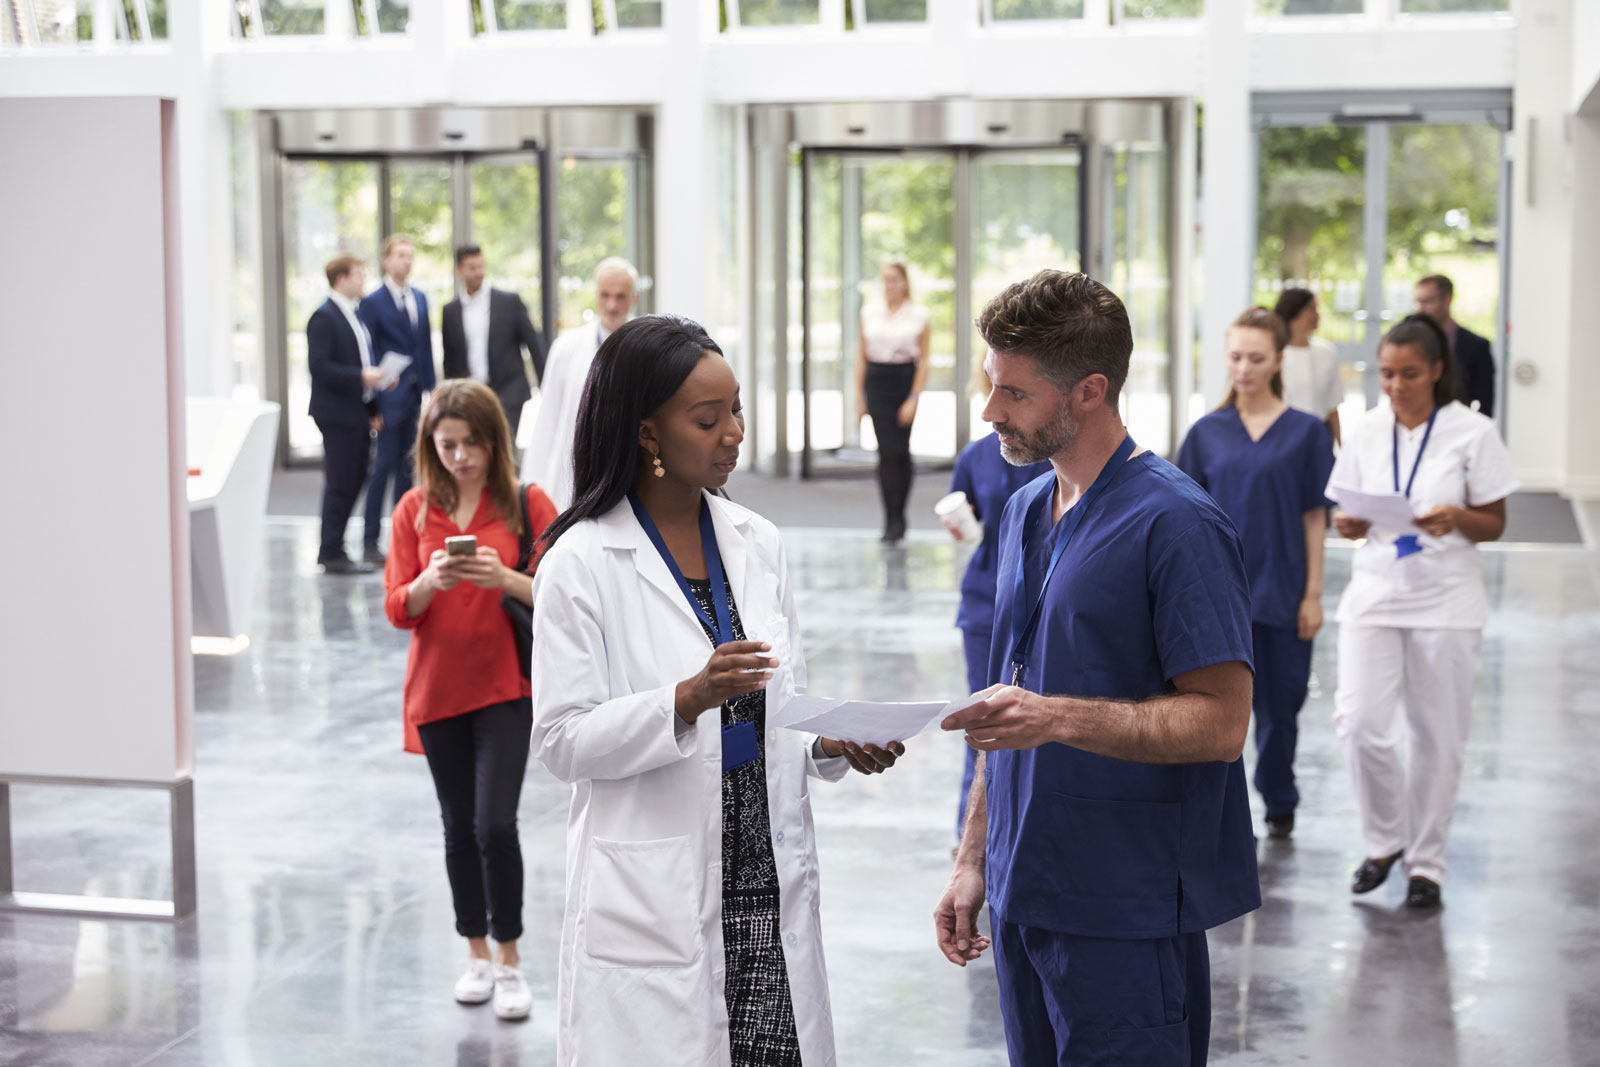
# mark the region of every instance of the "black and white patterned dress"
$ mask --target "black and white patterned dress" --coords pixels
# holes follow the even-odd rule
[[[727,1005],[733,1067],[801,1067],[801,1059],[784,959],[779,921],[780,889],[772,847],[765,766],[765,691],[757,691],[722,706],[722,726],[751,721],[756,729],[759,758],[722,775],[723,835],[722,923],[726,962],[725,996]],[[688,584],[708,618],[715,618],[710,581],[688,579]],[[731,588],[725,578],[734,641],[746,640]],[[709,640],[715,641],[714,631],[701,620]]]

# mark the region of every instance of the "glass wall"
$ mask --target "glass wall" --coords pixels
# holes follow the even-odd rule
[[[556,180],[559,234],[558,252],[559,277],[557,330],[564,330],[591,320],[594,313],[594,271],[603,259],[620,255],[638,266],[646,259],[643,243],[646,238],[641,222],[649,194],[646,170],[642,156],[590,157],[566,154],[560,161]],[[652,281],[646,272],[641,278],[640,310],[649,310]]]
[[[1122,298],[1129,316],[1134,345],[1129,374],[1122,393],[1122,412],[1130,432],[1141,446],[1163,455],[1173,452],[1170,335],[1169,331],[1171,278],[1168,231],[1166,149],[1159,145],[1126,144],[1107,147],[1105,161],[1108,264],[1107,285]]]
[[[540,172],[534,156],[520,155],[476,157],[468,165],[472,208],[471,227],[472,241],[483,249],[489,285],[519,294],[536,323],[542,316],[542,208],[540,198]]]

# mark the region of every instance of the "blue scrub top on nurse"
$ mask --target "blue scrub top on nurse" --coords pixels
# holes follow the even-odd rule
[[[1226,516],[1192,480],[1155,454],[1138,450],[1116,408],[1133,347],[1126,311],[1113,293],[1084,275],[1045,271],[997,296],[980,318],[994,388],[983,416],[996,426],[1008,462],[1051,460],[1053,469],[1016,493],[1006,508],[999,540],[999,577],[989,681],[1001,684],[982,702],[945,720],[985,754],[951,881],[935,914],[941,951],[962,966],[989,944],[976,934],[977,907],[989,903],[1000,1001],[1011,1062],[1021,1064],[1203,1065],[1209,1040],[1210,980],[1205,931],[1260,906],[1260,897],[1241,751],[1248,730],[1251,646],[1248,586],[1237,534]]]

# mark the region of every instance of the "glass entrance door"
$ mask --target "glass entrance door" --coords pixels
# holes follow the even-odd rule
[[[880,271],[892,258],[905,262],[913,298],[930,312],[930,369],[911,434],[912,453],[924,462],[947,464],[971,438],[990,431],[980,418],[985,391],[978,376],[985,348],[969,323],[978,310],[1008,284],[1046,267],[1078,271],[1082,261],[1080,153],[1076,146],[1053,149],[967,149],[859,152],[809,150],[802,154],[804,215],[800,235],[804,284],[801,374],[789,383],[789,450],[801,454],[804,475],[866,470],[874,466],[876,443],[870,420],[857,418],[861,309],[882,298]]]

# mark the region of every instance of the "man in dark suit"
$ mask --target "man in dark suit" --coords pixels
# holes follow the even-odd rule
[[[1448,338],[1459,381],[1461,401],[1470,407],[1476,407],[1484,416],[1493,417],[1495,398],[1495,365],[1489,340],[1454,322],[1451,312],[1453,297],[1453,281],[1441,274],[1424,277],[1416,284],[1415,297],[1420,312],[1427,315],[1440,325]]]
[[[365,573],[374,570],[372,564],[348,559],[343,544],[348,520],[367,473],[371,434],[381,423],[375,391],[384,377],[374,362],[369,336],[358,316],[356,304],[365,285],[364,266],[353,256],[338,256],[326,265],[325,272],[332,293],[311,315],[306,328],[311,389],[309,412],[322,435],[324,482],[321,510],[321,541],[318,560],[324,571],[331,574]]]
[[[536,377],[543,380],[546,349],[520,296],[484,285],[486,270],[482,249],[475,245],[463,245],[454,254],[461,295],[444,306],[442,314],[443,377],[447,378],[473,378],[490,386],[500,400],[515,442],[522,408],[531,395],[523,351],[530,357]]]
[[[378,536],[385,509],[385,497],[392,481],[391,509],[412,485],[412,454],[423,395],[435,388],[435,372],[427,304],[424,295],[407,284],[414,256],[414,242],[400,234],[385,239],[382,255],[384,282],[360,302],[360,315],[371,334],[374,357],[380,363],[392,353],[411,359],[392,387],[379,395],[382,419],[372,471],[366,488],[363,560],[380,566],[385,560],[378,546]]]

